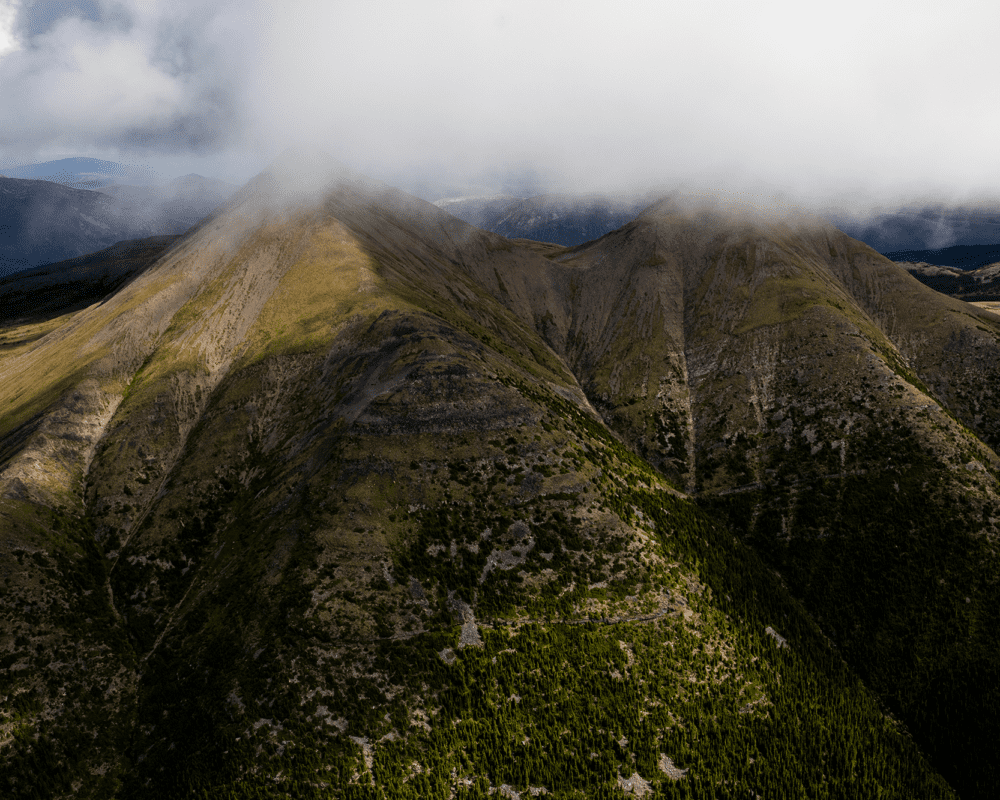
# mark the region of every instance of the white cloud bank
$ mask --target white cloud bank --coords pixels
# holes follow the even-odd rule
[[[18,44],[15,29],[18,5],[14,0],[0,0],[0,58],[18,48]]]
[[[97,19],[63,18],[0,55],[0,151],[117,149],[177,154],[245,151],[264,161],[291,143],[315,143],[356,168],[417,180],[425,170],[454,183],[513,171],[536,175],[542,183],[585,189],[631,185],[765,185],[817,203],[832,197],[998,194],[1000,151],[993,142],[1000,112],[990,44],[1000,13],[994,2],[818,3],[719,0],[643,0],[622,4],[552,0],[429,0],[422,2],[295,0],[289,3],[101,0]],[[13,30],[0,14],[0,44]]]

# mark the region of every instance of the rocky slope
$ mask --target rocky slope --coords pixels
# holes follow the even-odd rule
[[[584,320],[594,306],[582,298],[590,270],[610,277],[615,263],[646,264],[624,284],[611,277],[601,296],[619,291],[615,310],[633,309],[630,322],[612,312],[568,327],[571,363],[595,405],[653,464],[677,457],[671,441],[692,441],[693,481],[703,504],[723,516],[778,569],[848,659],[913,726],[956,783],[974,795],[996,785],[996,775],[967,777],[996,756],[996,696],[989,687],[996,678],[998,641],[985,622],[998,600],[995,576],[996,454],[1000,428],[995,391],[1000,363],[998,318],[965,303],[935,294],[866,246],[816,222],[794,225],[734,220],[723,213],[697,214],[661,206],[600,241],[563,257],[573,297],[580,297]],[[690,429],[669,409],[665,389],[690,396]],[[656,419],[674,422],[677,438],[656,437]],[[668,300],[683,295],[683,315],[670,319]],[[669,356],[648,357],[657,339]],[[963,718],[960,733],[945,720]]]
[[[8,326],[0,362],[0,678],[2,789],[11,797],[361,796],[478,797],[497,791],[580,797],[653,788],[664,796],[787,795],[942,797],[987,797],[997,784],[996,520],[998,320],[928,289],[869,248],[816,220],[778,221],[663,202],[601,240],[573,248],[515,243],[322,159],[277,163],[102,303]]]

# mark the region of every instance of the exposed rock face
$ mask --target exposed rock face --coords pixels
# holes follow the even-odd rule
[[[997,490],[999,319],[927,289],[871,249],[818,221],[778,221],[664,201],[601,240],[573,248],[527,246],[470,226],[442,211],[324,161],[305,170],[279,163],[101,302],[7,324],[0,354],[0,655],[0,694],[18,701],[3,723],[7,793],[24,797],[39,757],[65,765],[45,780],[51,795],[134,797],[326,784],[339,794],[375,785],[401,794],[536,787],[620,786],[639,795],[683,777],[697,794],[727,780],[742,791],[777,792],[789,769],[808,793],[824,784],[801,730],[822,726],[838,781],[878,780],[901,797],[952,795],[842,659],[910,726],[936,767],[975,797],[995,780],[997,681],[965,681],[962,697],[940,693],[943,675],[996,675]],[[723,777],[704,770],[717,740],[746,751]],[[772,764],[755,747],[764,729],[782,758]]]

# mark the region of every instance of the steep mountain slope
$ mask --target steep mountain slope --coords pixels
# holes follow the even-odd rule
[[[890,263],[836,232],[694,215],[668,203],[589,246],[568,250],[521,246],[330,163],[278,163],[104,302],[9,330],[0,363],[0,696],[5,697],[0,786],[11,797],[357,796],[482,797],[496,790],[588,797],[651,786],[664,796],[736,795],[954,797],[903,728],[853,674],[785,584],[803,597],[852,661],[935,749],[934,758],[975,792],[993,780],[989,761],[964,776],[922,725],[925,713],[953,735],[962,732],[929,703],[911,703],[912,673],[870,658],[857,631],[892,648],[904,640],[858,606],[881,598],[869,565],[854,557],[820,589],[808,566],[842,551],[855,520],[837,518],[821,529],[802,512],[804,492],[855,492],[857,465],[900,482],[899,502],[956,502],[951,474],[982,519],[978,548],[958,529],[947,578],[990,578],[996,456],[923,394],[902,352],[910,322],[888,334],[878,290],[897,278]],[[918,650],[923,670],[990,667],[998,652],[983,615],[997,607],[988,584],[956,608],[951,584],[932,595],[928,615],[964,626],[953,641],[931,628],[924,643],[944,648],[942,658]],[[906,404],[931,406],[888,446],[910,448],[866,453],[863,444]],[[785,581],[679,488],[695,488],[784,570]],[[877,568],[907,566],[894,544],[921,537],[937,555],[939,542],[925,526],[891,532]],[[958,441],[980,464],[975,472],[940,464]],[[990,436],[995,421],[969,403],[957,413]],[[826,622],[833,590],[844,600],[844,628]],[[994,696],[983,685],[968,699],[990,713]],[[931,353],[926,381],[964,374],[937,367]],[[914,618],[913,596],[902,593],[902,622]],[[929,314],[951,314],[928,289]],[[837,551],[801,552],[827,539]],[[958,313],[954,337],[972,336]],[[982,650],[957,648],[968,632]]]
[[[647,459],[662,466],[678,461],[677,442],[687,445],[688,484],[694,483],[704,504],[722,514],[775,565],[847,657],[913,727],[952,780],[972,796],[987,796],[998,780],[990,765],[997,762],[997,634],[988,621],[1000,602],[996,582],[997,454],[1000,420],[995,392],[1000,370],[1000,327],[995,316],[934,293],[867,247],[818,222],[778,224],[660,204],[635,222],[593,244],[558,257],[577,305],[565,334],[567,357],[594,405]],[[587,288],[603,281],[604,310],[587,297]],[[690,398],[688,423],[670,398]]]

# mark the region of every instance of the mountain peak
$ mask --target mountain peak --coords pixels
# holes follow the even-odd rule
[[[126,183],[136,185],[149,185],[158,182],[159,176],[147,166],[130,165],[88,157],[71,157],[50,161],[23,165],[6,169],[4,173],[10,177],[26,179],[44,180],[79,188],[98,188],[117,183]]]
[[[297,209],[309,208],[318,205],[324,196],[353,177],[349,169],[326,152],[316,148],[294,147],[286,150],[264,170],[244,185],[232,198],[229,207],[244,205],[247,209],[254,207],[286,214]]]
[[[285,150],[265,171],[279,180],[286,186],[295,191],[313,192],[321,190],[338,181],[348,177],[352,174],[345,165],[326,152],[318,148],[294,147]]]
[[[678,216],[687,220],[698,219],[703,221],[714,220],[725,225],[748,226],[765,229],[821,229],[834,230],[833,226],[823,218],[781,196],[751,192],[720,191],[716,192],[674,192],[654,202],[643,211],[640,217],[649,219]]]

